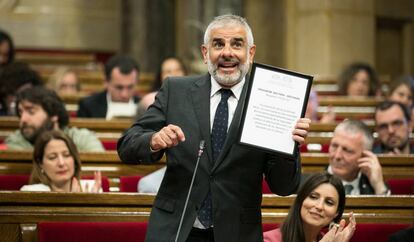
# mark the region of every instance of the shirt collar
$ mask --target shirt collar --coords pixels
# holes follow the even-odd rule
[[[238,100],[240,99],[241,94],[245,81],[245,77],[243,77],[243,79],[238,83],[229,89],[232,91],[232,92],[235,98]],[[213,77],[212,75],[211,77],[211,90],[210,97],[213,97],[219,90],[223,88]]]
[[[106,94],[107,102],[108,106],[112,104],[113,103],[120,103],[127,104],[129,105],[134,104],[134,100],[133,97],[131,97],[128,103],[120,102],[114,102],[111,100],[111,96],[109,92],[107,90],[107,96]]]
[[[359,181],[362,174],[361,171],[359,171],[357,176],[354,180],[349,182],[341,179],[344,186],[345,185],[351,185],[355,188],[359,187]],[[333,174],[332,167],[329,165],[327,170],[329,174]]]

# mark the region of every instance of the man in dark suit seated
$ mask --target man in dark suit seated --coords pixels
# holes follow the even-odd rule
[[[209,73],[201,76],[167,78],[156,97],[154,104],[149,107],[147,111],[124,135],[118,142],[118,153],[123,161],[134,163],[157,162],[166,152],[167,158],[167,169],[153,205],[147,233],[146,241],[173,241],[176,236],[197,159],[200,141],[205,140],[205,152],[201,155],[199,165],[178,241],[195,241],[240,242],[262,241],[261,206],[263,173],[273,193],[285,196],[296,191],[301,175],[300,157],[298,153],[291,159],[239,145],[237,139],[243,106],[246,98],[246,91],[249,81],[246,75],[253,60],[256,48],[251,30],[244,18],[232,15],[223,15],[214,19],[207,28],[201,49],[205,62],[208,66]],[[292,132],[293,139],[302,144],[309,128],[310,119],[300,119]]]
[[[106,89],[103,91],[92,95],[81,100],[80,99],[77,115],[77,117],[96,118],[105,118],[108,120],[118,116],[125,117],[134,117],[137,109],[137,104],[140,98],[134,94],[136,85],[138,81],[139,71],[139,67],[135,60],[130,57],[122,55],[116,55],[109,59],[105,65],[105,83]]]
[[[376,155],[371,151],[374,139],[370,130],[365,124],[357,120],[346,120],[337,125],[334,131],[334,135],[330,143],[329,150],[329,163],[328,172],[341,178],[344,185],[346,194],[356,195],[365,194],[371,194],[384,195],[391,194],[384,181],[382,172],[382,168]]]
[[[414,145],[411,145],[410,140],[410,134],[412,130],[413,125],[411,121],[411,116],[409,110],[402,104],[397,102],[391,101],[386,101],[379,104],[376,109],[375,115],[376,129],[380,143],[374,147],[373,152],[379,154],[414,154]]]

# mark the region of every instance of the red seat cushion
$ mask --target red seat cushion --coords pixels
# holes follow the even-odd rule
[[[358,222],[357,221],[357,226],[353,236],[350,242],[372,241],[379,242],[387,242],[390,235],[402,229],[408,228],[411,224],[358,224]]]
[[[121,176],[120,179],[120,192],[137,192],[137,187],[139,180],[143,177],[141,176]]]
[[[117,141],[113,140],[115,141],[109,140],[103,140],[105,141],[101,141],[103,146],[104,146],[105,150],[114,151],[112,150],[117,150]]]
[[[103,192],[109,192],[109,181],[108,177],[102,176],[101,179],[101,184]],[[90,180],[94,179],[94,176],[90,175],[85,175],[87,176],[82,176],[82,179]]]
[[[276,223],[263,223],[262,226],[263,232],[269,231],[275,229],[279,227],[280,225]]]
[[[147,222],[40,222],[38,225],[38,234],[39,242],[93,242],[112,242],[116,241],[125,242],[137,242],[144,241],[147,228]]]
[[[390,235],[398,231],[412,226],[413,225],[407,224],[357,224],[357,227],[353,236],[350,242],[366,242],[370,241],[381,242],[387,242]],[[264,232],[277,228],[280,225],[275,223],[273,224],[264,223],[262,226]]]
[[[328,153],[329,153],[329,143],[325,144],[311,144],[301,145],[299,149],[301,153],[313,152]]]
[[[16,191],[20,190],[21,187],[28,184],[29,183],[30,175],[0,175],[0,190],[16,190]]]
[[[390,179],[386,181],[389,184],[391,191],[392,194],[401,194],[414,195],[414,179]]]
[[[263,177],[262,186],[262,193],[265,194],[273,194],[273,193],[270,189],[265,179]]]

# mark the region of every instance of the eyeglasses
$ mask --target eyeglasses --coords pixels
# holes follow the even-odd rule
[[[398,129],[402,127],[404,125],[408,123],[404,120],[396,120],[390,123],[383,123],[378,125],[377,128],[379,132],[384,132],[388,130],[390,125],[393,129]]]

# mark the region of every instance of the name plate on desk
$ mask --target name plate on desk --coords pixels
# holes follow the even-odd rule
[[[292,132],[298,119],[304,117],[313,77],[283,69],[257,63],[252,64],[251,76],[248,84],[247,97],[243,110],[239,140],[240,144],[251,146],[256,148],[263,149],[268,152],[275,152],[290,157],[294,157],[297,144],[292,137]]]

